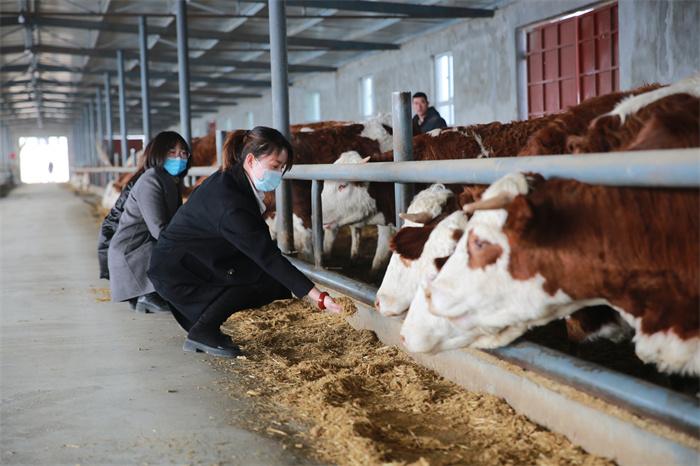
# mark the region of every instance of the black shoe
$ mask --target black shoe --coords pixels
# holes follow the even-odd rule
[[[131,310],[136,310],[136,306],[138,298],[133,298],[128,300],[129,306]]]
[[[231,346],[225,345],[212,345],[194,340],[188,337],[187,337],[183,345],[183,351],[188,352],[203,352],[207,354],[220,357],[233,358],[243,354],[238,346],[231,344]]]
[[[208,354],[223,357],[235,357],[243,354],[241,349],[231,341],[230,337],[221,333],[219,329],[211,331],[203,331],[197,328],[193,328],[189,333],[183,345],[183,350],[190,352],[204,352]]]
[[[170,305],[164,300],[155,292],[139,297],[136,303],[135,310],[138,312],[144,313],[167,312],[171,312]]]

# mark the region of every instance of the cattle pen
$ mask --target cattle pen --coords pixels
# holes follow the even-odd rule
[[[417,361],[470,390],[485,391],[503,397],[518,410],[540,423],[573,438],[590,451],[617,459],[621,465],[691,463],[697,456],[695,445],[700,427],[700,408],[695,397],[675,392],[525,340],[505,348],[483,352],[478,350],[457,350],[435,355],[412,355]],[[323,226],[321,219],[321,187],[324,180],[402,183],[463,183],[486,184],[514,171],[534,171],[548,177],[574,178],[590,183],[613,185],[700,188],[700,149],[682,149],[610,154],[588,154],[584,157],[572,155],[424,162],[381,162],[368,165],[297,165],[285,176],[289,180],[312,180],[312,213],[315,251],[322,250]],[[372,309],[377,288],[323,268],[322,257],[318,254],[314,265],[289,256],[289,260],[320,286],[350,298],[357,304],[358,312],[348,320],[356,329],[371,329],[385,344],[398,345],[399,321],[377,315]],[[75,172],[85,177],[106,179],[104,175],[129,171],[104,167],[80,167]],[[216,168],[198,167],[189,171],[193,177],[210,175]],[[631,450],[620,438],[630,441],[636,446]],[[527,377],[531,372],[542,379]],[[651,425],[644,419],[657,421]]]

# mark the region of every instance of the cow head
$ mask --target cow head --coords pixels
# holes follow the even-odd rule
[[[325,181],[322,192],[322,215],[325,228],[334,229],[347,225],[357,223],[377,213],[376,201],[370,195],[368,191],[369,183],[363,182],[331,181]],[[356,151],[342,153],[334,163],[339,164],[367,163],[371,157],[362,158]]]
[[[563,315],[571,313],[563,306],[571,301],[560,289],[554,295],[547,293],[543,287],[544,278],[539,274],[524,280],[514,278],[510,271],[510,257],[511,247],[505,227],[507,219],[510,228],[525,228],[531,212],[523,195],[528,192],[530,179],[521,173],[508,175],[492,184],[484,193],[481,201],[465,206],[465,210],[473,214],[453,254],[446,262],[438,275],[425,289],[425,305],[434,315],[450,318],[452,324],[460,328],[472,338],[470,345],[498,345],[507,344],[526,330],[529,323],[533,324],[545,317],[538,312],[544,309],[555,309]],[[479,342],[478,337],[489,335],[488,343]]]
[[[488,333],[479,328],[464,330],[453,323],[451,319],[437,316],[429,312],[424,290],[428,282],[424,281],[419,287],[414,296],[405,319],[402,325],[400,333],[402,343],[407,351],[417,353],[432,353],[465,347],[470,345],[482,348],[495,348],[502,345],[504,338],[514,339],[525,331],[517,327],[510,328],[504,332]]]
[[[452,251],[457,240],[466,225],[466,215],[461,212],[455,212],[446,217],[448,201],[454,196],[452,192],[443,185],[436,184],[416,195],[406,213],[401,215],[405,222],[403,228],[392,238],[391,247],[393,254],[381,285],[378,291],[375,306],[382,315],[389,316],[401,315],[406,311],[421,280],[433,276],[437,273],[435,259],[448,256]]]

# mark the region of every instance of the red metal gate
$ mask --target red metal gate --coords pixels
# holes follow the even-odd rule
[[[554,20],[545,24],[536,26],[527,31],[527,71],[528,117],[536,117],[553,113],[557,113],[590,97],[605,94],[619,89],[618,38],[618,12],[617,3],[612,3],[575,16],[568,15],[559,20]]]

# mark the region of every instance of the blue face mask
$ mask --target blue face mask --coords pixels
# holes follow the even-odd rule
[[[181,174],[185,170],[187,166],[188,160],[177,157],[170,157],[165,160],[163,167],[167,172],[173,176],[177,176]]]
[[[263,174],[261,179],[257,179],[255,175],[253,175],[253,183],[257,190],[265,192],[273,191],[280,185],[282,178],[282,172],[268,169],[263,167]],[[261,165],[261,164],[256,158],[255,162]]]

